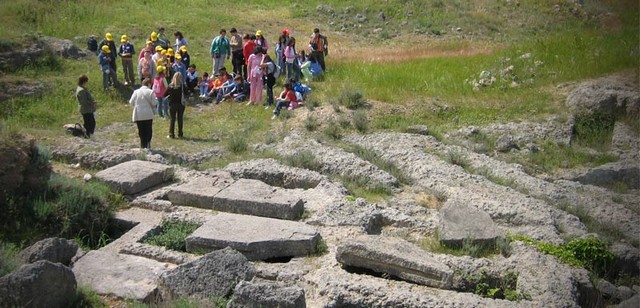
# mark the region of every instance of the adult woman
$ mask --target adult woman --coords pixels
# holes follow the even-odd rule
[[[263,70],[259,67],[262,63],[263,57],[263,51],[261,47],[257,46],[254,50],[252,55],[249,56],[248,61],[248,65],[249,83],[251,84],[250,91],[250,96],[249,101],[246,105],[250,105],[257,104],[262,102],[263,82]]]
[[[79,105],[79,110],[83,117],[84,122],[84,126],[86,130],[86,135],[88,139],[93,134],[96,126],[94,114],[96,110],[96,101],[92,97],[90,93],[86,87],[89,79],[86,75],[81,75],[78,80],[78,86],[76,90],[76,97],[78,101]]]
[[[150,142],[152,138],[152,127],[154,115],[154,109],[155,111],[157,101],[151,88],[151,79],[145,78],[142,82],[142,86],[138,89],[134,91],[129,101],[129,104],[133,105],[132,121],[136,123],[138,128],[138,133],[140,140],[141,148],[150,148]]]
[[[188,46],[188,44],[182,33],[180,31],[176,31],[174,34],[175,38],[175,42],[174,47],[175,50],[179,50],[182,46]]]
[[[178,137],[181,138],[183,137],[183,118],[185,109],[184,100],[184,96],[186,89],[183,85],[183,77],[181,72],[176,72],[173,76],[171,82],[168,87],[164,94],[164,98],[168,98],[169,102],[170,126],[170,131],[169,138],[174,139],[175,137],[175,123],[177,118],[178,126]]]

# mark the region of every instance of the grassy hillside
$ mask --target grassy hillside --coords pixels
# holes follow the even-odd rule
[[[261,29],[272,43],[282,28],[289,28],[297,38],[306,37],[316,25],[329,37],[331,45],[327,60],[329,72],[323,80],[311,82],[313,97],[326,112],[332,112],[329,106],[338,101],[341,93],[361,92],[370,103],[368,113],[372,129],[401,129],[412,124],[427,124],[441,131],[469,125],[544,118],[552,114],[565,114],[564,97],[557,85],[625,70],[637,73],[640,66],[638,1],[586,1],[583,7],[566,0],[521,1],[493,0],[412,1],[404,0],[346,2],[342,1],[245,1],[221,7],[213,1],[199,0],[177,1],[40,1],[16,0],[0,4],[3,26],[0,30],[1,46],[12,46],[27,36],[51,36],[72,39],[82,47],[90,34],[101,36],[106,32],[129,35],[137,49],[141,47],[146,36],[159,26],[165,26],[169,38],[176,29],[182,31],[189,42],[192,60],[202,72],[211,70],[208,48],[211,39],[221,27],[236,27],[242,33]],[[100,91],[101,77],[95,58],[79,61],[61,59],[40,67],[29,67],[1,78],[35,79],[44,81],[50,88],[42,98],[34,99],[17,98],[0,104],[0,115],[8,128],[24,130],[36,135],[50,137],[47,142],[62,142],[66,140],[60,125],[81,121],[72,94],[77,76],[84,73],[90,76],[90,90],[99,102],[98,129],[117,122],[126,124],[100,134],[111,141],[136,145],[136,131],[130,120],[130,109],[121,95]],[[153,146],[190,152],[216,145],[224,145],[239,136],[250,142],[266,142],[302,122],[302,110],[292,112],[293,121],[269,121],[270,111],[228,104],[201,109],[189,108],[186,115],[186,132],[191,141],[163,140],[169,127],[167,122],[156,120]],[[474,89],[473,82],[484,70],[499,78],[493,85]],[[504,78],[499,73],[511,65],[515,67]]]

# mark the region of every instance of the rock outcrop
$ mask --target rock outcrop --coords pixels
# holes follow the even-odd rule
[[[304,289],[294,286],[289,286],[268,282],[253,282],[241,281],[236,287],[233,293],[233,297],[226,307],[231,308],[241,308],[264,307],[291,308],[305,308],[306,306]]]
[[[60,263],[67,266],[71,264],[72,260],[81,250],[75,242],[70,240],[59,238],[47,238],[36,243],[26,248],[20,253],[20,257],[27,263],[33,263],[42,260],[46,260],[55,263]]]
[[[10,274],[0,277],[0,306],[5,307],[67,307],[69,300],[75,295],[76,289],[76,280],[72,271],[67,267],[63,265],[50,262],[45,260],[41,260],[31,264],[24,265],[14,272]]]

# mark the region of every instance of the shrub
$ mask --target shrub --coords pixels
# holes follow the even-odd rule
[[[616,119],[614,115],[599,113],[588,116],[581,116],[576,118],[574,128],[575,140],[577,144],[592,147],[599,149],[606,149],[610,143]]]
[[[356,111],[353,115],[353,125],[356,129],[358,131],[361,133],[366,133],[368,129],[368,125],[369,121],[366,112],[362,111]]]
[[[331,121],[328,125],[323,131],[325,135],[335,140],[339,140],[342,136],[342,132],[340,127],[335,122]]]
[[[308,115],[306,119],[304,121],[304,127],[309,131],[315,131],[319,124],[316,118],[312,115]]]
[[[344,89],[338,99],[338,103],[346,107],[346,108],[354,110],[363,107],[365,104],[364,94],[359,90],[348,89]]]
[[[320,105],[319,101],[316,99],[312,97],[310,97],[305,100],[304,105],[309,111],[314,111],[316,107],[319,107]]]
[[[233,133],[232,133],[227,142],[227,144],[226,148],[231,152],[237,154],[245,152],[248,148],[248,144],[246,136],[242,133],[237,132]]]
[[[446,161],[449,163],[460,166],[461,167],[465,170],[469,168],[470,164],[468,160],[461,152],[455,151],[449,151],[447,152]]]
[[[299,168],[303,168],[316,171],[320,171],[322,167],[322,163],[316,160],[316,159],[312,152],[308,151],[309,150],[305,150],[293,155],[287,156],[285,159],[285,163],[290,166]]]
[[[338,117],[338,123],[343,129],[347,129],[351,126],[351,122],[348,117],[343,114]]]
[[[168,249],[179,251],[186,251],[186,237],[195,231],[200,225],[200,224],[193,222],[174,220],[166,220],[162,222],[159,233],[151,235],[143,239],[143,243],[164,247]]]
[[[10,243],[4,243],[0,241],[0,277],[10,273],[17,269],[22,263],[18,257],[20,251],[18,247]]]

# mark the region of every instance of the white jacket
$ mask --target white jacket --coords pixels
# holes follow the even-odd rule
[[[151,120],[154,118],[156,107],[157,101],[152,90],[146,86],[142,86],[142,87],[134,91],[129,101],[129,104],[133,105],[132,121],[134,122],[138,121]]]

